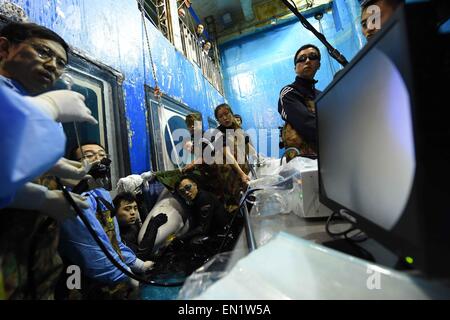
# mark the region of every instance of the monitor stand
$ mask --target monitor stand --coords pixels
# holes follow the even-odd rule
[[[358,245],[358,244],[346,239],[336,239],[322,243],[323,246],[327,247],[346,254],[365,260],[371,262],[376,262],[372,254],[365,249]]]

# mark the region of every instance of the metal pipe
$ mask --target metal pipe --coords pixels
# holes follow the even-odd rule
[[[254,251],[257,247],[256,242],[253,231],[251,225],[249,213],[247,208],[247,204],[245,200],[240,208],[242,215],[243,213],[245,230],[246,233],[247,245],[250,252]],[[246,196],[247,197],[248,193]]]

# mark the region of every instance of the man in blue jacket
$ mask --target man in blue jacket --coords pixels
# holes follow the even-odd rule
[[[2,163],[0,170],[0,275],[3,280],[0,284],[0,299],[52,299],[53,290],[62,265],[56,250],[59,228],[56,222],[75,215],[60,191],[47,189],[44,185],[31,182],[45,172],[64,178],[83,178],[88,170],[80,163],[71,162],[63,158],[66,138],[59,122],[87,121],[91,123],[97,123],[84,103],[84,97],[77,93],[65,90],[47,92],[62,74],[68,61],[68,45],[61,37],[51,30],[32,23],[11,23],[0,29],[0,103],[2,110],[0,114],[0,156]],[[81,207],[88,206],[81,196],[73,195],[75,202]]]
[[[73,291],[69,293],[68,299],[126,299],[131,297],[133,286],[136,286],[135,282],[118,269],[107,257],[95,241],[80,218],[75,219],[69,219],[63,222],[61,226],[60,253],[66,263],[78,265],[81,269],[83,275],[81,292]],[[81,194],[86,197],[89,205],[88,209],[82,211],[100,239],[114,258],[118,262],[127,270],[137,273],[143,273],[153,267],[153,261],[143,261],[137,258],[134,252],[121,242],[119,226],[115,216],[111,197],[108,191],[100,186]],[[83,153],[78,148],[72,152],[71,159],[79,161],[85,159],[91,163],[100,161],[108,157],[103,146],[95,143],[86,143],[81,146]]]

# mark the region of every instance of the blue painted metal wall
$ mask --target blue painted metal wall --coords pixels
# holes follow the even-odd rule
[[[144,83],[154,86],[154,82],[152,78],[140,13],[135,0],[11,0],[26,10],[30,20],[50,28],[58,33],[71,45],[98,60],[125,74],[124,90],[125,94],[126,115],[128,122],[128,132],[121,133],[128,136],[132,173],[139,173],[150,169],[149,146],[146,125],[146,115]],[[184,57],[152,24],[148,22],[149,34],[159,85],[164,93],[198,111],[204,115],[205,123],[208,116],[213,116],[213,108],[224,101],[223,97],[210,84],[202,75],[201,71]]]
[[[225,94],[234,111],[242,115],[244,122],[244,129],[254,128],[259,129],[275,129],[283,123],[277,111],[277,104],[279,93],[282,87],[294,81],[295,77],[293,58],[296,51],[302,44],[311,43],[317,45],[322,53],[322,66],[316,76],[318,89],[323,89],[331,82],[334,72],[340,68],[338,63],[328,57],[324,46],[295,19],[289,22],[258,33],[225,43],[221,47],[223,65]],[[330,43],[334,46],[350,60],[365,43],[359,27],[359,4],[357,0],[335,0],[331,11],[324,14],[322,21],[323,32]],[[319,22],[313,17],[308,17],[309,22],[319,31]]]

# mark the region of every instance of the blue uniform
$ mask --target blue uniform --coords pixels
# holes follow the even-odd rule
[[[0,158],[2,162],[0,169],[0,208],[7,206],[11,201],[16,191],[25,184],[51,168],[64,154],[66,139],[63,129],[60,125],[24,98],[27,93],[21,85],[13,80],[0,76]]]
[[[112,264],[95,241],[79,217],[75,219],[68,219],[62,223],[61,227],[60,242],[60,255],[70,260],[70,262],[79,266],[87,277],[97,280],[101,282],[111,284],[126,280],[127,276],[125,275]],[[91,225],[107,248],[111,255],[127,269],[135,264],[137,259],[133,251],[123,244],[120,237],[119,227],[115,216],[113,219],[115,232],[120,250],[125,263],[122,263],[119,256],[112,246],[109,238],[96,216],[97,202],[95,197],[101,197],[111,203],[113,202],[108,192],[102,188],[98,188],[82,194],[87,197],[90,208],[83,211]],[[103,210],[107,209],[102,204]]]

